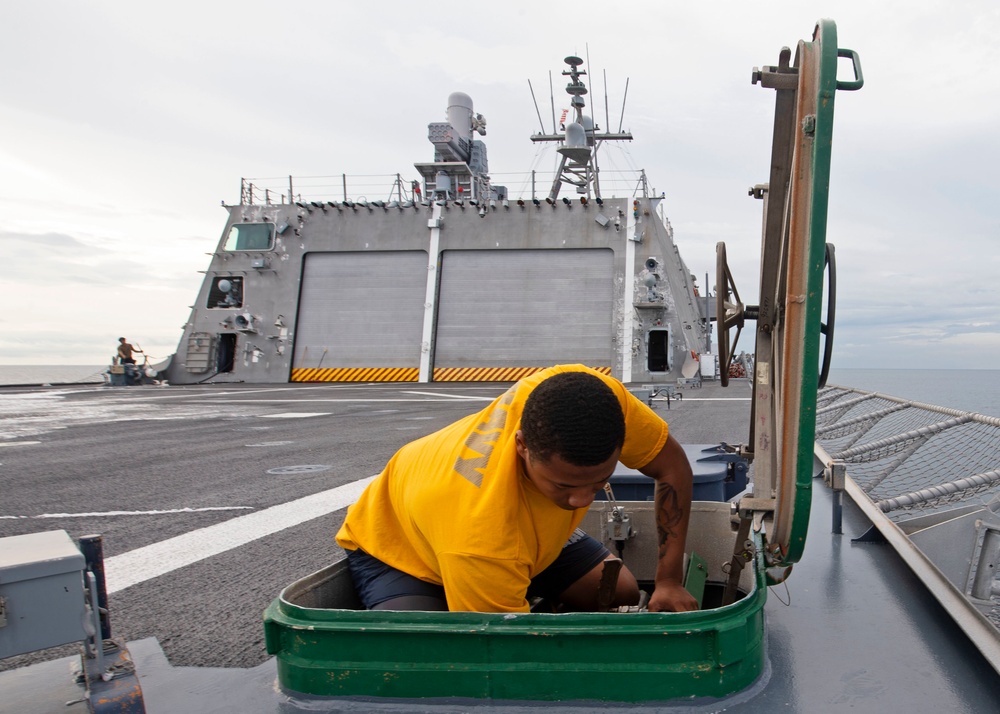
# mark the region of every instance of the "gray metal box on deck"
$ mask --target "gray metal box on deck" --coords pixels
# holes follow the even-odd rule
[[[3,658],[85,639],[87,635],[85,629],[86,610],[83,585],[84,557],[66,532],[61,530],[0,538],[0,658]]]

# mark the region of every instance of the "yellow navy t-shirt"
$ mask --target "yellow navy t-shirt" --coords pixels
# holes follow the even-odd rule
[[[620,461],[629,468],[642,468],[656,456],[667,441],[668,429],[664,421],[614,379],[578,364],[548,368],[518,382],[483,410],[401,448],[350,509],[336,539],[348,551],[359,548],[395,568],[423,580],[443,586],[450,610],[491,612],[528,611],[526,593],[530,580],[554,561],[587,509],[564,510],[542,495],[522,473],[514,442],[526,398],[542,380],[559,372],[586,371],[604,380],[619,398],[625,418],[626,434]]]

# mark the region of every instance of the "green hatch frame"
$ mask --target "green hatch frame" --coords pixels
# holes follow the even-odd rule
[[[718,244],[717,286],[720,353],[724,375],[732,358],[728,329],[738,327],[734,348],[745,318],[757,320],[750,432],[746,454],[754,463],[753,492],[739,502],[740,517],[752,522],[755,533],[762,530],[770,584],[782,581],[803,554],[810,513],[817,395],[821,371],[827,370],[832,338],[833,300],[827,304],[829,325],[824,324],[824,273],[829,265],[833,282],[833,246],[826,243],[835,91],[855,90],[864,86],[857,52],[837,47],[837,31],[833,20],[819,20],[811,42],[799,42],[793,64],[789,48],[782,49],[778,66],[755,69],[752,81],[775,91],[775,115],[769,183],[753,188],[752,195],[765,200],[761,256],[760,305],[743,306],[726,263],[725,243]],[[855,80],[837,81],[838,57],[852,58]],[[821,351],[821,333],[827,334],[827,348]]]

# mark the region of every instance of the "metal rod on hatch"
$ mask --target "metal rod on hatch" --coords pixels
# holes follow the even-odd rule
[[[97,589],[97,605],[99,609],[101,630],[101,639],[109,639],[111,635],[111,626],[107,603],[107,594],[104,568],[103,547],[103,537],[99,535],[87,535],[79,538],[79,547],[85,558],[87,569],[94,573]]]

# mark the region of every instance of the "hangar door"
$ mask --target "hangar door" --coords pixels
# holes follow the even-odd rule
[[[450,250],[443,252],[439,293],[433,376],[434,381],[465,380],[515,380],[535,369],[561,363],[580,363],[609,370],[613,363],[613,251],[609,249],[562,249],[558,250]]]
[[[305,258],[296,331],[292,381],[417,381],[427,278],[427,253],[423,251],[384,251],[380,252],[348,252],[310,253]]]

